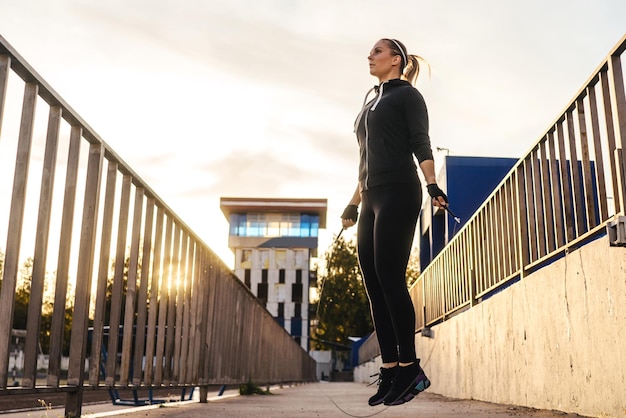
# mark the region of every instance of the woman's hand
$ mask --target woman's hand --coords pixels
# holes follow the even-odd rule
[[[437,207],[445,209],[448,205],[448,198],[446,194],[440,189],[436,183],[426,185],[429,194],[432,198],[433,204]]]
[[[358,218],[358,206],[353,204],[348,204],[344,210],[341,216],[343,229],[346,229],[355,225]]]

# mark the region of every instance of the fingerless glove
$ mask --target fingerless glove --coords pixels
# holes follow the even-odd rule
[[[428,184],[427,186],[427,190],[429,194],[432,198],[436,198],[440,196],[446,201],[444,202],[448,202],[448,198],[446,194],[441,190],[437,184]]]
[[[341,216],[342,219],[349,219],[355,222],[357,222],[358,216],[358,209],[357,205],[354,205],[351,204],[347,205],[343,212]]]

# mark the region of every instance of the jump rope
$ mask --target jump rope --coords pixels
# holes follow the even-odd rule
[[[386,406],[385,408],[368,415],[355,415],[343,409],[325,392],[324,392],[320,386],[320,382],[317,385],[318,388],[329,400],[340,412],[348,416],[356,418],[366,418],[374,416],[386,411],[390,406]],[[455,222],[454,230],[452,235],[456,234],[456,227],[461,224],[461,219],[450,209],[449,205],[443,206],[443,207],[453,219]],[[321,287],[319,296],[318,303],[316,310],[316,318],[319,318],[319,314],[320,304],[323,293],[325,281],[323,281]],[[347,228],[342,227],[337,236],[333,242],[335,245],[339,240],[343,232]],[[434,345],[428,357],[429,360],[432,354],[432,350],[434,350]],[[375,383],[375,381],[367,385],[369,386]],[[373,375],[369,377],[377,376]],[[427,363],[426,361],[424,365]]]

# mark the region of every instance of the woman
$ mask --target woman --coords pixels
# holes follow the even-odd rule
[[[357,234],[357,246],[360,266],[370,302],[371,312],[381,351],[383,365],[380,371],[378,392],[368,400],[370,405],[397,405],[408,401],[429,386],[430,382],[421,368],[415,352],[415,313],[406,284],[406,270],[422,198],[421,186],[413,156],[417,158],[427,184],[427,188],[435,206],[446,208],[447,196],[436,184],[435,170],[428,132],[428,115],[423,97],[413,86],[419,72],[418,56],[407,54],[405,46],[398,40],[384,38],[376,43],[368,56],[370,74],[378,78],[379,84],[374,89],[377,95],[368,102],[367,97],[355,123],[355,130],[359,144],[360,156],[358,184],[355,193],[341,216],[344,229],[355,225],[358,217],[358,205],[362,204]]]

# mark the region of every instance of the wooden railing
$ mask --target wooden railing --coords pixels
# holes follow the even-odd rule
[[[626,144],[626,98],[622,62],[626,48],[626,35],[615,47],[547,130],[508,174],[472,217],[421,274],[410,290],[416,312],[416,331],[422,330],[478,303],[486,297],[590,240],[607,233],[607,227],[616,217],[625,213],[626,201],[626,162],[623,148]],[[377,345],[373,336],[361,348],[362,353],[373,352],[371,345]]]
[[[206,400],[206,387],[211,384],[262,383],[315,380],[315,362],[272,317],[233,273],[157,195],[27,63],[1,36],[0,39],[0,158],[11,163],[13,173],[10,199],[0,198],[0,214],[7,210],[6,227],[0,226],[0,238],[7,237],[1,269],[0,308],[0,394],[66,391],[66,416],[80,416],[84,388],[199,387]],[[29,291],[23,374],[19,387],[8,387],[12,325],[18,282],[27,279]],[[42,310],[52,317],[48,332],[49,364],[44,378],[37,379],[37,357],[42,335]],[[61,369],[65,326],[71,325],[67,377]],[[25,278],[19,264],[24,255],[32,255],[32,274]],[[0,178],[0,191],[10,188],[10,175]],[[36,109],[42,107],[48,114],[47,122]],[[66,176],[64,180],[55,179],[57,174]],[[38,197],[38,209],[32,206]],[[23,98],[16,94],[23,88]]]

